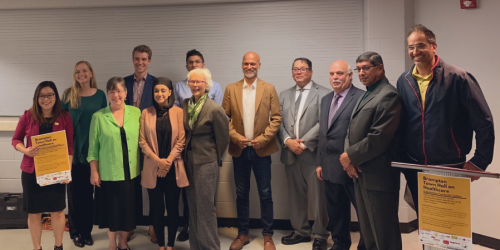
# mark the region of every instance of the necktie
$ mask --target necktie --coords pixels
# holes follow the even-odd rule
[[[300,91],[298,98],[296,99],[295,106],[295,116],[298,117],[299,113],[298,115],[301,100],[303,91],[305,89],[300,89],[296,91]]]
[[[328,127],[330,127],[332,123],[334,117],[338,109],[338,101],[341,96],[342,95],[339,94],[335,95],[330,107],[328,121]]]

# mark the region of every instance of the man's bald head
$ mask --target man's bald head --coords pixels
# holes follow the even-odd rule
[[[346,89],[349,88],[352,82],[352,69],[348,62],[342,60],[338,60],[338,61],[333,62],[330,68],[329,75],[330,73],[330,83],[332,87],[337,94],[339,94]]]
[[[261,65],[260,60],[260,56],[255,52],[251,51],[246,53],[243,58],[242,67],[243,72],[245,76],[246,80],[252,80],[252,81],[256,78]],[[249,82],[247,81],[248,84],[252,84],[253,82]]]

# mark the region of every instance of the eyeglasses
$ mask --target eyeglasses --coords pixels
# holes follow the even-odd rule
[[[354,70],[358,73],[362,71],[366,72],[370,70],[372,68],[376,66],[364,66],[360,68],[360,67],[355,68]]]
[[[198,85],[201,85],[203,83],[207,83],[205,81],[201,81],[189,80],[188,83],[192,85],[196,85],[194,84]]]
[[[408,45],[407,47],[408,51],[414,51],[416,47],[417,50],[425,50],[427,48],[427,44],[423,43],[420,43],[420,44],[415,45],[417,46],[413,45]]]
[[[191,65],[196,64],[200,64],[203,62],[201,60],[197,60],[195,61],[188,61],[188,63],[186,64]]]
[[[41,94],[37,97],[41,100],[42,100],[46,98],[49,99],[54,99],[55,95],[54,93],[51,93],[47,94]]]
[[[292,72],[295,73],[301,72],[304,73],[308,70],[310,69],[308,68],[292,68]]]

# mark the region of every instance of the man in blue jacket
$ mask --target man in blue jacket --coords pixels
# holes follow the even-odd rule
[[[401,121],[403,151],[402,156],[405,162],[426,165],[448,165],[469,170],[484,171],[492,161],[495,140],[492,114],[476,79],[469,73],[457,67],[447,64],[435,53],[437,48],[436,38],[433,32],[420,24],[411,28],[408,35],[408,52],[415,65],[401,75],[397,83],[397,88],[403,101],[403,116]],[[415,206],[418,214],[418,187],[416,170],[402,170],[405,176],[412,195]],[[476,149],[472,158],[466,162],[466,155],[471,151],[473,131],[476,135]],[[474,181],[479,177],[470,177]]]
[[[135,70],[134,74],[131,75],[124,78],[126,83],[127,91],[127,96],[125,102],[127,105],[131,105],[140,108],[141,111],[146,108],[153,106],[153,101],[152,90],[153,82],[157,77],[148,74],[148,67],[151,63],[152,53],[151,49],[146,45],[140,45],[135,47],[132,54],[133,56],[133,62]]]

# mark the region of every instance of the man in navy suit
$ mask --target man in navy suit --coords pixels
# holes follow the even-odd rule
[[[152,56],[152,50],[146,45],[139,45],[134,48],[132,53],[133,57],[133,62],[135,70],[134,74],[128,76],[124,78],[127,89],[127,96],[124,104],[135,106],[141,110],[153,106],[153,100],[152,89],[153,83],[156,77],[148,74],[148,66],[150,65]],[[143,212],[142,207],[142,187],[138,184],[136,188],[136,193],[140,194],[136,198],[138,215],[142,216]],[[148,234],[152,242],[156,244],[157,241],[152,224],[150,226]],[[134,229],[128,233],[128,241],[134,233]],[[142,165],[142,153],[141,155],[141,167]]]
[[[349,230],[351,219],[351,202],[357,210],[354,192],[354,186],[353,181],[344,170],[339,158],[344,151],[344,143],[352,112],[358,100],[366,92],[355,87],[352,83],[352,76],[353,74],[351,66],[345,61],[335,61],[330,68],[330,83],[334,91],[323,97],[321,101],[321,113],[319,129],[319,137],[317,159],[316,163],[318,167],[316,170],[317,176],[320,180],[324,180],[325,188],[326,200],[332,239],[334,244],[331,250],[349,250],[351,245],[350,230]],[[366,249],[364,245],[363,237],[361,236],[358,246],[358,250]]]
[[[135,70],[134,74],[131,75],[124,78],[126,83],[127,91],[127,96],[125,102],[128,105],[132,105],[136,107],[140,108],[141,111],[146,108],[153,106],[153,100],[152,91],[153,82],[157,77],[148,74],[148,67],[151,63],[152,53],[151,49],[146,45],[140,45],[135,47],[132,54],[133,56],[133,62]]]

